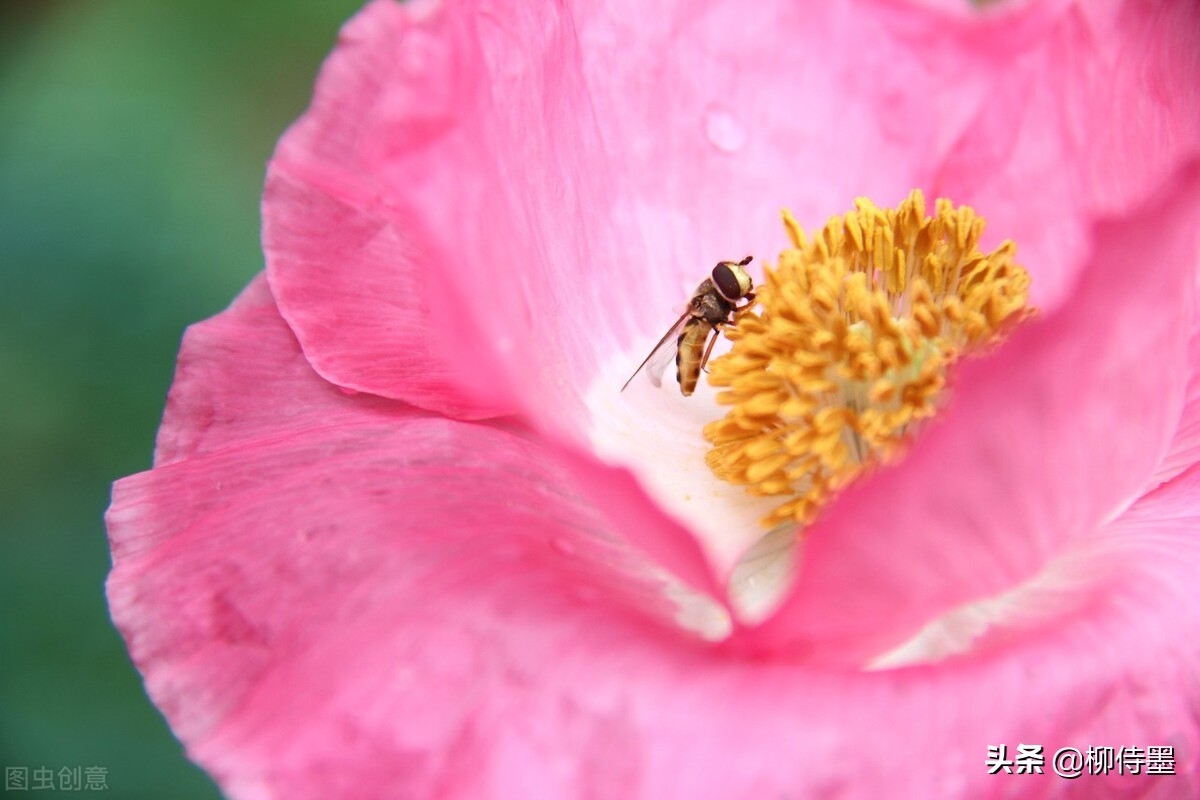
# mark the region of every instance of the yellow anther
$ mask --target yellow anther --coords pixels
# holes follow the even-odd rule
[[[807,242],[803,230],[792,214],[787,208],[782,211],[784,225],[792,244],[793,248],[802,249],[806,246]]]
[[[1007,241],[986,255],[977,248],[985,223],[972,209],[938,199],[935,217],[926,217],[925,197],[916,189],[896,210],[882,209],[863,197],[855,201],[855,210],[832,219],[810,239],[786,209],[782,220],[792,247],[780,254],[776,269],[768,268],[754,308],[725,330],[733,349],[709,363],[709,383],[721,389],[716,402],[729,407],[726,416],[705,426],[704,433],[712,447],[705,459],[718,477],[745,486],[751,495],[779,497],[781,502],[762,524],[810,523],[830,497],[872,465],[896,457],[920,424],[935,414],[945,385],[945,372],[956,359],[999,341],[1012,326],[1034,313],[1026,305],[1030,276],[1013,261],[1016,246]]]

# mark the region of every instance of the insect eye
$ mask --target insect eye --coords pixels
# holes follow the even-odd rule
[[[729,262],[720,262],[713,269],[711,275],[712,280],[717,289],[724,298],[731,301],[739,299],[745,295],[748,290],[735,270],[737,265],[731,266]]]

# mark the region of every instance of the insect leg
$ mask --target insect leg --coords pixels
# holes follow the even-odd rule
[[[706,365],[716,341],[719,337],[720,327],[719,325],[713,325],[712,335],[711,335],[699,366],[700,370],[707,372]]]

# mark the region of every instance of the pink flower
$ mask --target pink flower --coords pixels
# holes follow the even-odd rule
[[[1194,313],[1200,192],[1200,15],[1193,3],[1044,2],[977,11],[957,2],[487,4],[376,2],[345,27],[308,112],[284,137],[269,168],[263,209],[267,269],[226,312],[187,332],[150,471],[118,481],[108,519],[115,563],[108,590],[112,611],[153,698],[193,757],[235,798],[1196,797],[1200,785],[1200,345]],[[778,608],[759,621],[727,598],[735,562],[760,535],[754,503],[704,470],[702,425],[719,415],[710,395],[618,387],[714,260],[781,249],[778,209],[786,204],[809,228],[863,195],[894,203],[913,186],[972,205],[988,218],[988,237],[1015,239],[1041,314],[995,351],[958,369],[949,405],[900,463],[853,485],[816,522]],[[1174,775],[1053,775],[1057,749],[1172,747]],[[989,774],[989,746],[1042,745],[1045,774]]]

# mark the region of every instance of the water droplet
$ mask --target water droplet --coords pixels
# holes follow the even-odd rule
[[[713,104],[706,109],[704,116],[705,134],[710,143],[720,151],[731,153],[739,151],[745,144],[747,138],[745,128],[729,109],[719,105]]]
[[[552,541],[552,545],[557,551],[566,556],[574,556],[577,552],[577,547],[574,542],[565,537],[555,537]]]

